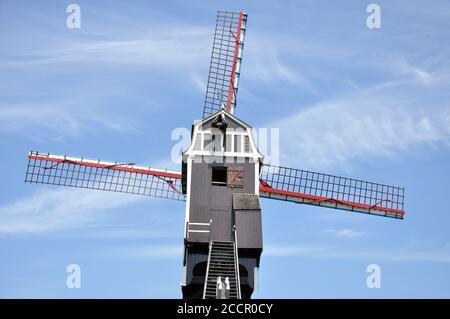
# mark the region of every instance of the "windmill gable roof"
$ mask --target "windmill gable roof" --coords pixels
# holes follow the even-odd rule
[[[245,129],[249,128],[253,128],[250,125],[238,118],[232,114],[224,110],[221,110],[203,119],[195,124],[196,125],[202,125],[202,128],[207,128],[211,127],[211,124],[216,117],[219,116],[223,116],[226,120],[228,124],[228,127],[233,128],[238,128],[240,127]]]
[[[214,156],[223,156],[246,157],[252,158],[255,160],[259,160],[263,158],[262,152],[260,153],[253,137],[252,127],[232,114],[223,109],[205,118],[194,123],[192,129],[191,145],[183,153],[184,159],[187,155]],[[219,150],[211,148],[212,138],[220,138],[223,142],[223,146]],[[219,129],[219,136],[212,132]],[[225,146],[225,141],[228,135],[228,142]]]

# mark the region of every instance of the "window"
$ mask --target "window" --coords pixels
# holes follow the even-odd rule
[[[210,151],[211,150],[211,146],[212,138],[210,133],[204,133],[204,148],[202,148],[206,151]]]
[[[212,184],[215,185],[226,186],[227,184],[227,167],[217,166],[213,166],[212,169]]]
[[[223,150],[222,135],[220,134],[213,134],[212,137],[212,150],[216,152],[224,151]]]
[[[249,153],[251,152],[251,149],[249,136],[245,135],[244,138],[244,152]]]
[[[225,145],[226,143],[225,147],[225,151],[228,152],[232,152],[231,146],[232,138],[233,136],[230,134],[226,134]]]
[[[212,166],[212,185],[226,186],[231,187],[244,187],[244,168],[241,166],[230,167],[218,166]]]
[[[241,145],[242,135],[235,135],[234,138],[234,152],[241,152],[242,150]]]

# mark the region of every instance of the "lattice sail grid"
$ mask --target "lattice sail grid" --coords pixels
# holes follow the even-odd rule
[[[29,159],[26,174],[25,182],[57,185],[108,191],[119,192],[163,198],[178,200],[185,200],[184,195],[180,193],[181,189],[181,175],[178,177],[177,173],[136,166],[132,164],[121,164],[89,160],[31,152],[28,156]]]
[[[261,197],[268,197],[303,203],[307,204],[311,204],[343,209],[398,218],[403,218],[404,212],[404,188],[395,186],[391,186],[359,180],[297,169],[267,165],[263,165],[261,169],[260,178],[261,183],[260,185]]]
[[[203,118],[208,116],[220,110],[223,105],[228,110],[235,107],[237,90],[242,54],[247,15],[244,13],[240,13],[219,11],[217,15],[216,26],[207,85],[203,114]]]

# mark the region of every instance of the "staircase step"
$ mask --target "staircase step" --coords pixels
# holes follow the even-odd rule
[[[235,277],[235,273],[231,271],[210,271],[210,276],[214,276],[217,277],[217,276],[234,278]]]
[[[223,272],[211,272],[209,277],[214,278],[216,281],[218,276],[219,277],[220,276],[223,280],[223,278],[228,277],[230,279],[231,279],[235,278],[235,274],[230,272],[225,273]]]
[[[214,285],[215,285],[217,281],[218,280],[214,278],[210,278],[209,280],[208,278],[208,283],[214,283]],[[231,283],[235,283],[237,281],[234,279],[229,278],[229,282]]]
[[[234,255],[234,252],[232,251],[215,251],[211,253],[213,254],[211,255],[219,255],[217,254],[226,255]]]
[[[210,270],[211,268],[211,267],[224,268],[231,269],[235,269],[234,264],[235,263],[230,264],[218,263],[212,263],[214,262],[210,263]]]

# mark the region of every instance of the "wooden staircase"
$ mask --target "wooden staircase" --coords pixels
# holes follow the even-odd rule
[[[206,276],[203,297],[205,299],[211,299],[222,298],[223,294],[217,291],[219,276],[223,283],[228,276],[229,282],[229,292],[228,289],[225,298],[234,299],[240,299],[240,288],[237,250],[236,249],[235,242],[212,241],[210,242]]]

